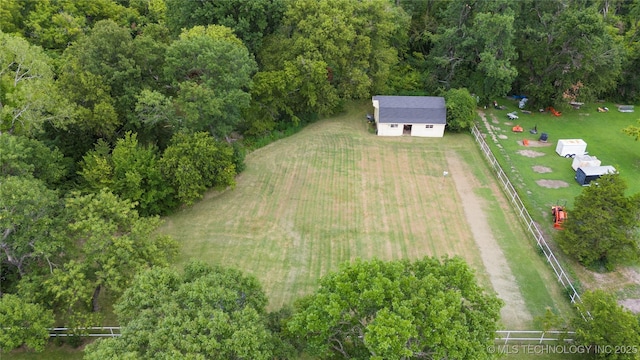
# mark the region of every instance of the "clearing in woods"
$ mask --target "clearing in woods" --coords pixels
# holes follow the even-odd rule
[[[296,134],[250,153],[246,159],[247,169],[238,177],[236,189],[208,193],[204,200],[167,217],[160,231],[173,236],[181,245],[180,265],[193,258],[237,268],[258,277],[270,300],[269,309],[276,310],[315,290],[319,278],[344,262],[355,258],[414,259],[430,256],[458,255],[467,261],[485,287],[494,289],[505,302],[502,314],[503,327],[513,329],[532,329],[532,317],[542,315],[546,306],[556,310],[561,298],[542,260],[528,243],[525,235],[472,138],[465,134],[446,134],[444,138],[378,137],[367,131],[364,117],[367,107],[362,105],[343,115],[314,123]],[[521,257],[512,261],[507,257],[516,253]]]

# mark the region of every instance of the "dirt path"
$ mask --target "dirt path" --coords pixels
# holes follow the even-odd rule
[[[476,186],[464,163],[455,152],[451,151],[446,155],[450,176],[454,182],[456,190],[463,203],[464,213],[473,235],[475,241],[480,251],[480,255],[494,290],[505,303],[501,311],[501,320],[505,327],[515,327],[532,321],[532,316],[526,307],[525,303],[516,280],[510,269],[502,251],[493,234],[484,211],[483,199],[474,194],[473,190]]]

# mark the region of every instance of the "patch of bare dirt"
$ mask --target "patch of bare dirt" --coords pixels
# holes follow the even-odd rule
[[[501,135],[503,134],[499,135],[498,134],[498,138],[502,139],[506,139],[509,138],[505,135]]]
[[[519,150],[517,153],[524,156],[532,158],[543,156],[546,155],[543,153],[538,151],[530,150]]]
[[[547,188],[560,188],[567,187],[570,185],[566,182],[561,180],[547,180],[543,179],[541,180],[537,180],[536,183],[540,186]]]
[[[522,146],[533,147],[547,147],[553,145],[549,142],[543,142],[535,140],[529,140],[527,145],[524,145],[523,141],[522,140],[518,140],[517,143]]]
[[[461,159],[453,152],[448,152],[447,157],[447,162],[452,175],[457,193],[463,201],[464,214],[472,232],[475,241],[479,249],[481,258],[493,288],[501,299],[505,302],[505,306],[501,309],[501,318],[506,326],[515,326],[532,321],[532,316],[527,308],[518,284],[506,260],[503,252],[493,234],[484,211],[482,199],[475,195],[473,181],[469,176]]]
[[[619,304],[632,312],[636,314],[640,314],[640,299],[626,299],[618,301]]]
[[[548,167],[537,165],[536,165],[532,167],[533,171],[537,173],[548,173],[552,172],[552,169]]]

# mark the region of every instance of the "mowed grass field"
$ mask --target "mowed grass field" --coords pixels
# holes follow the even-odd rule
[[[297,134],[250,153],[246,158],[247,169],[238,177],[235,189],[208,193],[203,201],[167,217],[159,232],[171,235],[182,245],[178,266],[192,259],[238,268],[259,278],[270,300],[269,310],[276,310],[315,290],[319,278],[330,271],[338,269],[339,264],[356,258],[415,259],[427,256],[462,256],[476,271],[480,282],[490,290],[492,283],[463,207],[465,199],[459,197],[452,175],[444,177],[452,157],[461,162],[466,175],[472,178],[473,191],[482,203],[492,235],[506,258],[505,279],[512,282],[524,302],[515,307],[530,312],[527,316],[503,320],[504,327],[525,329],[538,328],[533,319],[543,314],[547,307],[564,314],[570,313],[570,308],[546,265],[523,230],[496,183],[471,136],[467,134],[446,134],[444,138],[378,137],[369,132],[364,117],[371,104],[360,103],[350,107],[348,112],[310,125]],[[525,323],[518,319],[529,318]]]

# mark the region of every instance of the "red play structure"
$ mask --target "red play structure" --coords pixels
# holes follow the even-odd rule
[[[559,112],[552,107],[548,107],[548,110],[555,116],[561,116],[562,114],[563,113]]]

